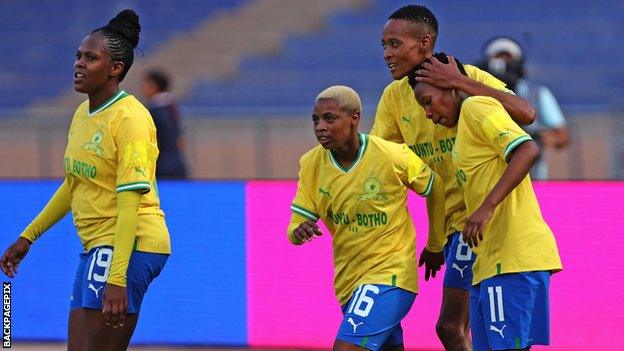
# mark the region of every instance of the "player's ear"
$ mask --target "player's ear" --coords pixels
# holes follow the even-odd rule
[[[424,53],[426,52],[433,51],[433,39],[431,35],[429,34],[425,34],[420,38],[419,43],[419,51]]]
[[[110,75],[113,77],[117,77],[120,76],[124,69],[125,68],[125,64],[121,61],[113,61]]]

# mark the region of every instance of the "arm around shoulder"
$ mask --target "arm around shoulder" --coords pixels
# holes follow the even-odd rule
[[[455,88],[462,91],[471,96],[486,96],[491,97],[499,101],[512,118],[518,123],[522,125],[529,125],[534,122],[536,115],[534,107],[526,100],[514,94],[501,90],[496,89],[465,76],[461,76],[463,77],[457,81]]]

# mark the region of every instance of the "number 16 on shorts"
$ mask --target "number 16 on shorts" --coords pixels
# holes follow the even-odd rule
[[[380,290],[377,286],[369,284],[365,285],[360,285],[355,292],[347,311],[348,314],[352,313],[359,316],[363,317],[367,317],[371,310],[374,304],[374,299],[366,295],[370,292],[371,294],[378,295]]]

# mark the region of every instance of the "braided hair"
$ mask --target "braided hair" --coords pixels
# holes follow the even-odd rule
[[[124,69],[119,78],[119,83],[124,79],[132,64],[134,59],[134,50],[137,46],[139,42],[139,35],[141,28],[138,15],[132,10],[127,9],[120,12],[105,26],[93,30],[89,35],[99,35],[106,39],[105,48],[109,53],[112,61],[120,61],[124,63]]]

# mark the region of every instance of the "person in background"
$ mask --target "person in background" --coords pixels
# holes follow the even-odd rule
[[[162,70],[153,69],[145,73],[142,84],[142,90],[144,97],[148,100],[146,105],[154,121],[157,131],[157,136],[158,146],[160,153],[157,163],[157,170],[156,177],[159,179],[184,179],[187,175],[187,171],[183,160],[182,151],[184,145],[180,125],[180,114],[173,95],[169,92],[170,84],[170,79]]]
[[[536,108],[536,120],[532,125],[522,126],[537,144],[540,149],[549,148],[561,149],[569,144],[569,134],[565,118],[557,101],[552,92],[545,86],[536,84],[526,79],[524,63],[524,55],[518,42],[508,37],[496,37],[487,42],[484,48],[484,59],[478,64],[480,68],[487,71],[507,84],[507,87],[513,90],[520,96],[528,100]],[[541,156],[533,167],[530,174],[533,179],[548,179],[548,169],[546,160]]]

